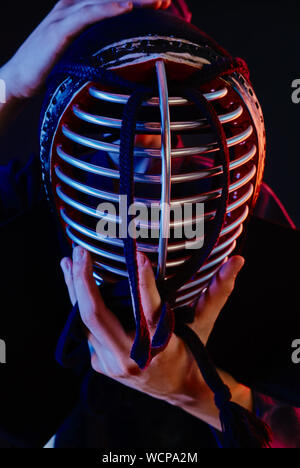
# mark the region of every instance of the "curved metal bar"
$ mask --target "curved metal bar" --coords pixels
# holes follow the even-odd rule
[[[171,207],[181,205],[185,203],[198,203],[205,202],[216,199],[220,197],[222,193],[222,189],[218,189],[213,191],[204,193],[202,195],[198,195],[193,197],[188,197],[184,199],[172,200]],[[252,166],[248,173],[242,178],[229,186],[229,194],[243,187],[252,180],[256,173],[256,166]]]
[[[57,185],[56,192],[59,198],[68,205],[77,210],[81,212],[101,220],[104,216],[108,221],[113,222],[120,223],[120,218],[100,211],[90,207],[75,200],[70,197],[64,193],[60,185]],[[244,204],[249,200],[253,193],[254,188],[252,183],[249,188],[245,194],[240,198],[234,202],[230,204],[227,208],[227,213],[232,212],[240,207]],[[173,228],[188,226],[197,222],[203,222],[203,216],[197,217],[199,218],[186,219],[178,221],[173,221],[170,223],[170,227]],[[159,224],[154,222],[155,223],[146,223],[140,222],[141,228],[146,229],[159,230]],[[204,215],[204,221],[208,221],[213,220],[216,213],[217,212],[213,211]]]
[[[107,236],[103,236],[95,231],[89,228],[78,223],[70,218],[66,212],[67,211],[63,208],[60,209],[61,216],[65,223],[73,229],[90,238],[98,241],[112,245],[119,248],[123,248],[124,244],[122,239],[109,237]],[[147,244],[141,243],[137,243],[138,250],[147,253],[157,253],[158,249],[158,245]]]
[[[95,125],[107,127],[117,129],[121,129],[122,125],[122,120],[91,114],[87,112],[80,109],[79,105],[73,105],[73,112],[76,117],[84,121]],[[198,129],[208,124],[206,120],[201,119],[197,121],[183,122],[174,122],[170,123],[170,131],[185,131]],[[141,131],[149,131],[161,134],[161,122],[137,122],[136,130]],[[229,121],[234,120],[233,113],[227,116],[232,120],[227,120]],[[226,119],[226,115],[222,117]]]
[[[164,62],[160,60],[156,62],[156,69],[160,101],[161,123],[162,141],[161,148],[162,170],[161,208],[160,217],[160,231],[158,251],[158,256],[157,277],[163,280],[165,276],[166,268],[168,243],[169,239],[170,225],[171,188],[171,141],[170,118],[167,77]]]
[[[89,244],[83,240],[74,235],[69,227],[67,227],[66,230],[67,235],[72,241],[81,246],[90,252],[91,252],[107,259],[121,263],[126,263],[125,257],[120,255],[114,254],[116,253],[106,251]]]
[[[94,197],[112,202],[119,203],[119,194],[104,191],[84,184],[64,174],[57,165],[55,169],[56,176],[63,182],[70,187],[76,190]],[[174,207],[186,204],[191,204],[200,203],[216,199],[220,197],[222,192],[222,188],[191,197],[187,197],[182,199],[176,199],[171,202],[171,184],[170,179],[168,179],[169,189],[168,207]],[[252,166],[248,173],[241,179],[230,185],[229,190],[229,194],[241,188],[253,179],[256,173],[256,166]],[[158,199],[152,199],[136,198],[134,202],[138,205],[139,203],[149,207],[160,203]],[[166,215],[163,211],[166,201],[165,203],[161,198],[162,216]],[[163,163],[162,178],[163,178],[162,189],[164,189],[164,165]],[[170,167],[168,173],[170,172]],[[165,183],[167,183],[166,179]]]
[[[93,276],[96,282],[97,286],[101,286],[104,282],[103,278],[95,272],[93,272]]]
[[[253,179],[256,174],[257,170],[256,166],[254,165],[253,165],[247,174],[242,178],[231,184],[229,189],[229,193],[231,193],[243,187],[244,186]]]
[[[57,153],[60,158],[72,166],[88,172],[118,180],[120,177],[119,171],[98,166],[76,158],[68,154],[62,149],[60,144],[57,148]],[[218,175],[220,175],[224,172],[221,165],[216,167],[198,171],[197,172],[172,175],[171,180],[172,183],[184,183]],[[247,163],[255,156],[257,149],[254,144],[249,152],[230,163],[230,170],[234,170]],[[145,183],[161,184],[161,175],[152,175],[136,173],[134,177],[136,182]]]
[[[83,213],[96,218],[101,219],[105,217],[108,221],[113,222],[120,223],[120,219],[118,216],[114,216],[100,211],[90,207],[87,205],[81,203],[73,199],[64,193],[60,185],[56,185],[56,192],[58,196],[63,202],[82,213]]]
[[[125,257],[103,250],[91,245],[74,235],[69,227],[67,227],[66,230],[67,235],[76,245],[80,245],[89,251],[95,254],[110,260],[116,261],[120,263],[126,263]],[[235,240],[228,250],[219,257],[209,262],[199,271],[202,272],[206,270],[211,268],[217,264],[222,262],[234,249],[236,245]],[[118,275],[127,276],[126,272],[122,270],[115,268],[109,266],[102,262],[94,262],[107,270]],[[205,280],[200,278],[200,279],[188,284],[184,286],[184,290],[189,289],[205,281]],[[175,302],[179,302],[191,296],[197,295],[199,291],[198,290],[181,297],[177,298]],[[172,266],[173,267],[183,263],[186,260],[182,260],[173,265],[166,264],[168,268]],[[222,245],[222,250],[227,247],[228,243],[232,244],[232,239],[231,242],[228,241]],[[212,272],[208,277],[209,280],[212,277],[214,273]],[[236,237],[241,234],[236,232]]]
[[[119,275],[119,276],[128,278],[128,274],[127,271],[123,270],[113,267],[110,266],[98,261],[94,261],[93,264],[98,268],[104,269],[105,270],[113,274]]]
[[[61,208],[60,211],[63,221],[73,229],[77,231],[86,236],[99,241],[105,243],[116,246],[116,247],[123,248],[123,242],[121,239],[102,236],[95,231],[71,219],[64,208]],[[221,232],[220,237],[222,237],[228,234],[234,230],[242,224],[248,216],[249,210],[248,206],[246,206],[241,216],[240,216],[231,224],[225,227]],[[137,247],[139,251],[147,253],[158,253],[158,245],[142,243],[137,243]],[[186,246],[186,241],[183,242],[175,243],[168,245],[168,252],[175,252],[184,250]],[[202,237],[196,240],[201,241]]]
[[[243,230],[243,226],[239,226],[239,227],[235,233],[228,239],[224,242],[218,245],[212,252],[210,258],[222,251],[229,246],[242,234]],[[172,268],[177,267],[183,264],[191,255],[190,255],[183,258],[182,258],[174,260],[167,262],[167,268]]]
[[[217,264],[221,265],[227,256],[228,256],[232,253],[236,246],[236,242],[234,242],[234,243],[226,252],[222,254],[222,256],[206,265],[205,264],[205,268],[200,269],[201,272],[205,270],[209,269]],[[200,290],[193,291],[183,296],[180,296],[176,298],[175,303],[177,304],[187,299],[190,299],[199,295],[201,291],[201,287]],[[213,273],[211,273],[211,278],[210,278],[206,281],[209,282],[213,276]]]
[[[180,157],[196,155],[203,154],[208,154],[214,152],[219,151],[219,147],[216,143],[212,143],[204,147],[198,147],[173,149],[172,153],[172,157]],[[246,130],[234,136],[227,139],[227,144],[229,148],[230,148],[244,142],[252,135],[253,131],[253,127],[251,124]]]
[[[189,283],[187,283],[183,286],[176,292],[180,293],[181,291],[185,291],[190,289],[201,285],[206,282],[211,280],[212,276],[214,276],[218,271],[220,267],[219,265],[217,268],[216,268],[211,272],[203,277],[202,276],[196,280]]]
[[[257,149],[256,145],[253,145],[250,150],[239,158],[231,162],[230,163],[230,167],[229,165],[230,170],[234,170],[238,168],[252,160],[256,154],[257,150]],[[215,168],[220,171],[219,174],[223,174],[223,171],[221,166],[217,167],[219,168]]]
[[[119,195],[112,192],[107,192],[91,187],[80,182],[64,174],[58,166],[56,166],[55,169],[56,176],[63,182],[70,187],[76,190],[100,199],[106,200],[114,202],[119,203]]]
[[[100,268],[111,273],[115,275],[121,276],[125,278],[128,278],[128,274],[127,271],[123,270],[118,269],[120,268],[115,268],[109,265],[107,265],[104,263],[96,261],[94,261],[93,264],[98,268]]]
[[[102,167],[97,165],[92,164],[74,157],[70,155],[63,150],[61,145],[58,145],[56,149],[58,155],[61,159],[69,164],[73,167],[75,167],[87,172],[107,177],[118,180],[120,177],[119,171]]]
[[[250,207],[246,206],[242,214],[232,223],[222,229],[220,236],[225,236],[241,224],[247,219],[249,212],[249,208]]]
[[[86,147],[107,152],[115,153],[119,153],[119,145],[105,142],[88,137],[80,135],[69,129],[67,125],[62,125],[62,131],[65,137],[76,143]],[[193,147],[172,149],[171,157],[180,157],[211,153],[212,152],[219,151],[219,147],[217,143],[212,143],[202,147]],[[228,139],[227,142],[228,147],[232,147],[245,141],[253,134],[253,128],[251,124],[246,130]],[[139,148],[135,148],[134,153],[135,157],[147,157],[160,158],[161,150],[147,148],[143,149]]]
[[[227,208],[227,214],[232,212],[241,206],[249,200],[253,193],[254,189],[254,188],[253,184],[251,184],[248,190],[241,198],[230,204],[229,205]]]
[[[223,254],[212,261],[210,261],[198,270],[198,273],[202,273],[207,270],[216,265],[220,262],[223,262],[227,256],[229,256],[234,250],[236,246],[236,241],[234,241],[231,247],[224,253]]]
[[[90,95],[95,98],[104,101],[119,104],[126,104],[130,96],[126,95],[112,93],[99,90],[96,87],[92,86],[89,89]],[[226,87],[219,90],[204,94],[207,100],[212,101],[224,98],[228,94],[228,90]],[[181,97],[169,97],[169,106],[180,106],[190,104],[187,100]],[[155,97],[151,99],[144,102],[144,106],[159,106],[159,98]]]
[[[243,225],[240,225],[234,234],[228,239],[225,242],[221,243],[215,247],[211,254],[211,257],[222,251],[222,250],[228,246],[234,241],[238,239],[241,235],[244,229]]]
[[[178,305],[177,307],[175,306],[174,305],[174,310],[177,310],[175,309],[180,308],[188,306],[192,306],[197,298],[196,296],[196,299],[190,300]],[[202,293],[205,289],[206,288],[208,283],[207,284],[203,286],[204,287],[199,290],[199,299]]]
[[[86,122],[96,125],[117,129],[121,129],[122,124],[122,120],[109,117],[106,117],[89,113],[81,109],[79,105],[73,105],[73,112],[76,117]],[[197,121],[177,122],[170,122],[170,131],[192,131],[208,125],[207,119],[201,119]],[[149,131],[161,134],[161,122],[137,122],[136,129],[139,131]],[[236,109],[228,113],[219,116],[220,122],[223,124],[231,122],[235,120],[241,116],[243,112],[243,107],[241,105]]]
[[[55,169],[56,176],[63,182],[70,187],[76,190],[94,197],[112,202],[119,203],[120,199],[120,195],[112,192],[108,192],[91,187],[80,182],[64,174],[58,166],[56,166]],[[146,206],[150,206],[153,204],[159,205],[161,200],[157,199],[152,199],[154,200],[136,198],[135,201],[136,205],[141,204]]]
[[[249,211],[249,210],[248,206],[246,206],[243,212],[235,221],[224,228],[222,230],[220,234],[220,237],[224,237],[226,235],[230,233],[242,224],[246,219],[248,215]],[[173,252],[180,251],[184,249],[186,245],[186,241],[178,243],[170,244],[169,244],[168,248],[168,252]],[[203,239],[203,236],[196,240],[199,241]]]
[[[64,222],[73,229],[89,238],[115,246],[121,248],[125,247],[124,246],[122,239],[115,238],[109,237],[104,236],[89,228],[78,223],[70,218],[67,214],[65,209],[61,207],[60,212],[61,216]]]
[[[182,301],[186,301],[188,298],[190,302],[192,298],[196,298],[201,292],[203,288],[201,288],[194,291],[193,291],[182,296],[177,297],[175,301],[175,304],[178,304],[182,302]],[[211,279],[212,277],[206,281],[207,284]],[[205,285],[205,281],[204,283],[201,283]]]
[[[205,214],[203,219],[203,215],[190,219],[185,219],[182,221],[173,221],[169,224],[171,228],[177,228],[183,226],[188,226],[195,223],[201,222],[205,222],[213,220],[216,214],[215,210]],[[245,194],[238,199],[232,203],[228,205],[227,210],[227,214],[232,212],[239,208],[246,203],[250,199],[253,194],[254,188],[253,184],[250,184],[249,188]],[[153,229],[157,226],[153,223]],[[143,228],[142,224],[141,225]]]
[[[231,122],[239,118],[243,113],[243,108],[242,106],[238,106],[236,109],[226,114],[219,115],[219,119],[222,124],[230,123]]]

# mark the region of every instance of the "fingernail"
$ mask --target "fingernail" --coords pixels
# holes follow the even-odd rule
[[[245,259],[241,257],[233,257],[231,260],[232,264],[231,262],[233,268],[236,275],[241,271],[245,263]]]
[[[142,266],[146,264],[146,260],[147,260],[145,255],[140,252],[137,252],[137,257],[138,265]]]
[[[64,270],[68,272],[70,271],[70,264],[67,259],[64,259],[61,264],[60,267],[61,265],[62,270]]]
[[[132,2],[128,2],[128,1],[126,2],[122,2],[119,4],[121,8],[127,9],[132,8],[133,5]]]
[[[62,259],[60,262],[60,266],[63,271],[64,269],[65,259]]]
[[[76,247],[73,252],[74,260],[78,262],[79,261],[83,258],[84,254],[84,249],[80,247]]]
[[[244,267],[245,263],[245,259],[242,257],[240,257],[240,264],[238,268],[238,269],[240,272],[243,267]]]
[[[241,270],[244,265],[245,261],[242,257],[232,257],[224,264],[223,265],[220,271],[222,277],[226,277],[229,273],[230,276],[237,277],[237,276]]]

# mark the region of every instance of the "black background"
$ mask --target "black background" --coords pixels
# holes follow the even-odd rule
[[[293,104],[291,99],[292,91],[291,84],[294,79],[300,79],[299,53],[300,37],[300,2],[287,1],[278,3],[269,1],[217,1],[189,0],[189,5],[194,15],[193,22],[213,37],[234,55],[243,57],[249,64],[253,84],[264,111],[267,129],[268,146],[267,163],[265,177],[266,182],[274,189],[286,206],[298,227],[300,226],[300,212],[298,205],[300,190],[300,151],[299,147],[300,121],[300,105]],[[7,61],[22,42],[56,2],[48,0],[2,1],[0,7],[1,26],[0,31],[0,63]],[[37,126],[40,100],[36,100],[17,121],[18,138],[15,137],[16,126],[7,134],[4,161],[16,154],[22,156],[33,150],[37,151]]]

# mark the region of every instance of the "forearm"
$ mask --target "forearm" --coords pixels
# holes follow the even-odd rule
[[[221,425],[219,417],[219,411],[216,406],[214,400],[214,394],[210,389],[204,390],[204,395],[202,390],[200,396],[197,392],[197,388],[195,386],[194,389],[187,398],[183,400],[179,399],[176,404],[182,409],[218,430],[221,430]],[[253,412],[254,405],[252,391],[248,388],[238,382],[228,374],[222,371],[218,371],[224,382],[230,389],[232,396],[232,400],[248,410]]]
[[[0,70],[0,78],[2,85],[2,89],[0,105],[0,138],[5,132],[11,123],[12,124],[18,115],[25,106],[29,99],[17,97],[13,91],[13,71],[7,63]]]
[[[230,388],[232,395],[232,400],[250,411],[255,411],[258,417],[268,424],[272,432],[272,437],[271,448],[300,448],[300,409],[294,408],[264,395],[258,394],[250,389],[237,382],[229,375],[224,372],[220,371],[219,372],[223,380]],[[179,398],[175,404],[185,411],[189,413],[218,430],[221,430],[218,410],[215,405],[213,393],[209,391],[197,395],[197,389],[195,385],[194,391],[183,398]]]

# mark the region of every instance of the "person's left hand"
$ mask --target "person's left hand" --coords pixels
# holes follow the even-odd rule
[[[92,274],[92,263],[90,255],[86,250],[80,247],[75,247],[73,254],[73,261],[68,258],[64,258],[61,263],[72,304],[78,303],[81,316],[87,330],[87,335],[91,351],[91,364],[94,370],[130,387],[178,406],[182,406],[194,398],[205,408],[208,403],[212,405],[212,396],[202,377],[194,359],[182,340],[175,335],[173,335],[166,349],[154,358],[147,369],[142,371],[130,357],[130,351],[132,346],[134,335],[127,334],[119,321],[104,303]],[[206,344],[219,314],[226,302],[234,287],[235,279],[244,263],[243,258],[237,256],[231,258],[221,269],[212,282],[206,293],[202,295],[196,309],[196,318],[191,327],[198,333],[204,344]],[[138,253],[138,262],[142,305],[152,337],[157,325],[161,302],[151,264],[145,255]]]

